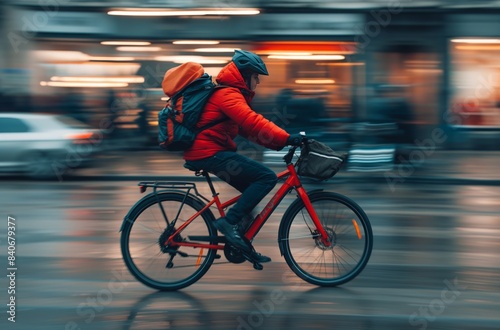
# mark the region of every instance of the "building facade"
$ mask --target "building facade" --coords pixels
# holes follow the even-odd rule
[[[419,142],[428,140],[437,129],[444,132],[446,139],[439,141],[439,148],[462,149],[499,149],[500,123],[500,9],[491,3],[482,2],[487,8],[464,8],[462,2],[436,1],[439,5],[428,7],[418,6],[419,1],[356,1],[335,5],[325,2],[293,1],[265,3],[261,1],[238,1],[236,9],[255,8],[258,13],[232,15],[222,12],[199,16],[190,12],[179,16],[125,16],[108,14],[114,8],[131,7],[135,4],[130,1],[101,2],[60,0],[50,2],[20,1],[1,7],[3,29],[7,38],[3,39],[0,88],[4,94],[30,94],[35,111],[50,111],[62,102],[61,97],[78,92],[87,104],[82,109],[94,120],[110,111],[110,92],[124,100],[115,110],[119,108],[124,128],[132,128],[136,117],[145,103],[153,110],[150,121],[163,102],[160,87],[164,72],[181,61],[192,60],[203,62],[208,72],[214,75],[230,59],[233,48],[249,49],[261,54],[268,65],[271,75],[263,79],[254,105],[257,109],[284,126],[299,128],[305,122],[313,129],[333,134],[348,131],[349,124],[380,118],[380,97],[397,100],[406,105],[390,115],[401,118],[414,128],[411,140]],[[216,4],[204,1],[170,2],[169,8],[179,10],[207,8],[211,10],[230,9],[228,3]],[[101,83],[122,77],[122,82],[98,87],[68,81],[68,79],[99,77]],[[292,98],[298,102],[285,113],[280,109],[281,101]],[[145,48],[122,48],[130,41],[145,42]],[[188,41],[215,41],[215,45],[189,45]],[[151,1],[142,4],[140,10],[145,11],[156,5]],[[111,45],[105,41],[121,41],[123,45]]]

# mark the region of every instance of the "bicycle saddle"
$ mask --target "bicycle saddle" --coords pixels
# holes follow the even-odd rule
[[[199,170],[187,163],[184,163],[183,167],[184,165],[184,169],[185,168],[191,171],[197,172]]]

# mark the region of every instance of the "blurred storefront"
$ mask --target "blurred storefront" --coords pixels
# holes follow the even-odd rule
[[[447,33],[448,40],[449,94],[446,119],[452,134],[452,145],[456,148],[466,148],[499,149],[500,133],[500,14],[460,14],[448,16]]]
[[[379,32],[375,35],[364,34],[365,49],[367,53],[367,86],[369,93],[367,111],[368,117],[381,117],[380,112],[387,108],[386,115],[390,121],[397,122],[399,126],[408,128],[405,132],[405,143],[428,136],[433,129],[440,125],[439,117],[440,109],[439,102],[442,95],[443,81],[442,59],[444,50],[442,43],[443,29],[442,15],[438,13],[426,13],[424,20],[422,13],[409,13],[399,10],[391,14],[389,11],[374,13],[368,16],[367,26],[374,24],[372,28],[367,27],[367,31]]]
[[[346,9],[300,1],[263,4],[258,13],[193,15],[156,17],[110,15],[111,4],[92,2],[55,2],[45,6],[37,2],[23,1],[2,11],[8,19],[4,23],[7,47],[3,47],[2,90],[12,90],[15,83],[24,85],[31,95],[32,111],[69,112],[95,126],[106,117],[113,121],[120,132],[132,135],[147,131],[154,141],[157,111],[164,105],[164,99],[160,87],[164,72],[180,62],[192,60],[201,62],[213,77],[230,60],[233,48],[252,49],[264,58],[271,74],[261,80],[254,106],[270,119],[291,130],[304,129],[332,140],[349,140],[349,124],[381,117],[381,98],[396,105],[383,115],[405,127],[405,144],[428,139],[437,128],[446,132],[446,140],[435,147],[442,148],[497,148],[500,129],[500,25],[500,16],[479,10],[472,14],[462,14],[461,10],[403,7],[400,2],[379,4],[375,6]],[[194,3],[177,2],[173,7],[181,9]],[[239,5],[256,6],[256,1],[241,1]],[[15,75],[7,80],[7,74]]]

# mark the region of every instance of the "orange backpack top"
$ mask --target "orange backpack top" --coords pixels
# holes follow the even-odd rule
[[[171,98],[165,107],[158,113],[159,143],[162,148],[172,151],[180,151],[188,149],[192,144],[197,134],[203,130],[223,121],[222,120],[209,124],[197,129],[195,127],[206,103],[216,87],[209,75],[205,73],[203,67],[198,63],[188,62],[168,70],[165,74],[162,84],[162,88],[164,93]]]

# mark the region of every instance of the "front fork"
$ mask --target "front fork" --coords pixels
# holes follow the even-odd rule
[[[313,206],[310,200],[308,195],[305,190],[302,186],[297,186],[296,190],[300,198],[303,202],[320,236],[321,240],[325,247],[330,247],[332,243],[328,235],[323,227]]]
[[[288,171],[284,172],[278,176],[280,176],[286,173],[291,174],[286,180],[285,184],[295,188],[299,197],[303,202],[307,211],[309,214],[313,222],[320,237],[322,244],[326,247],[330,247],[332,243],[328,235],[323,227],[313,206],[307,193],[303,187],[298,177],[296,170],[294,166],[291,162],[288,162],[287,167]]]

